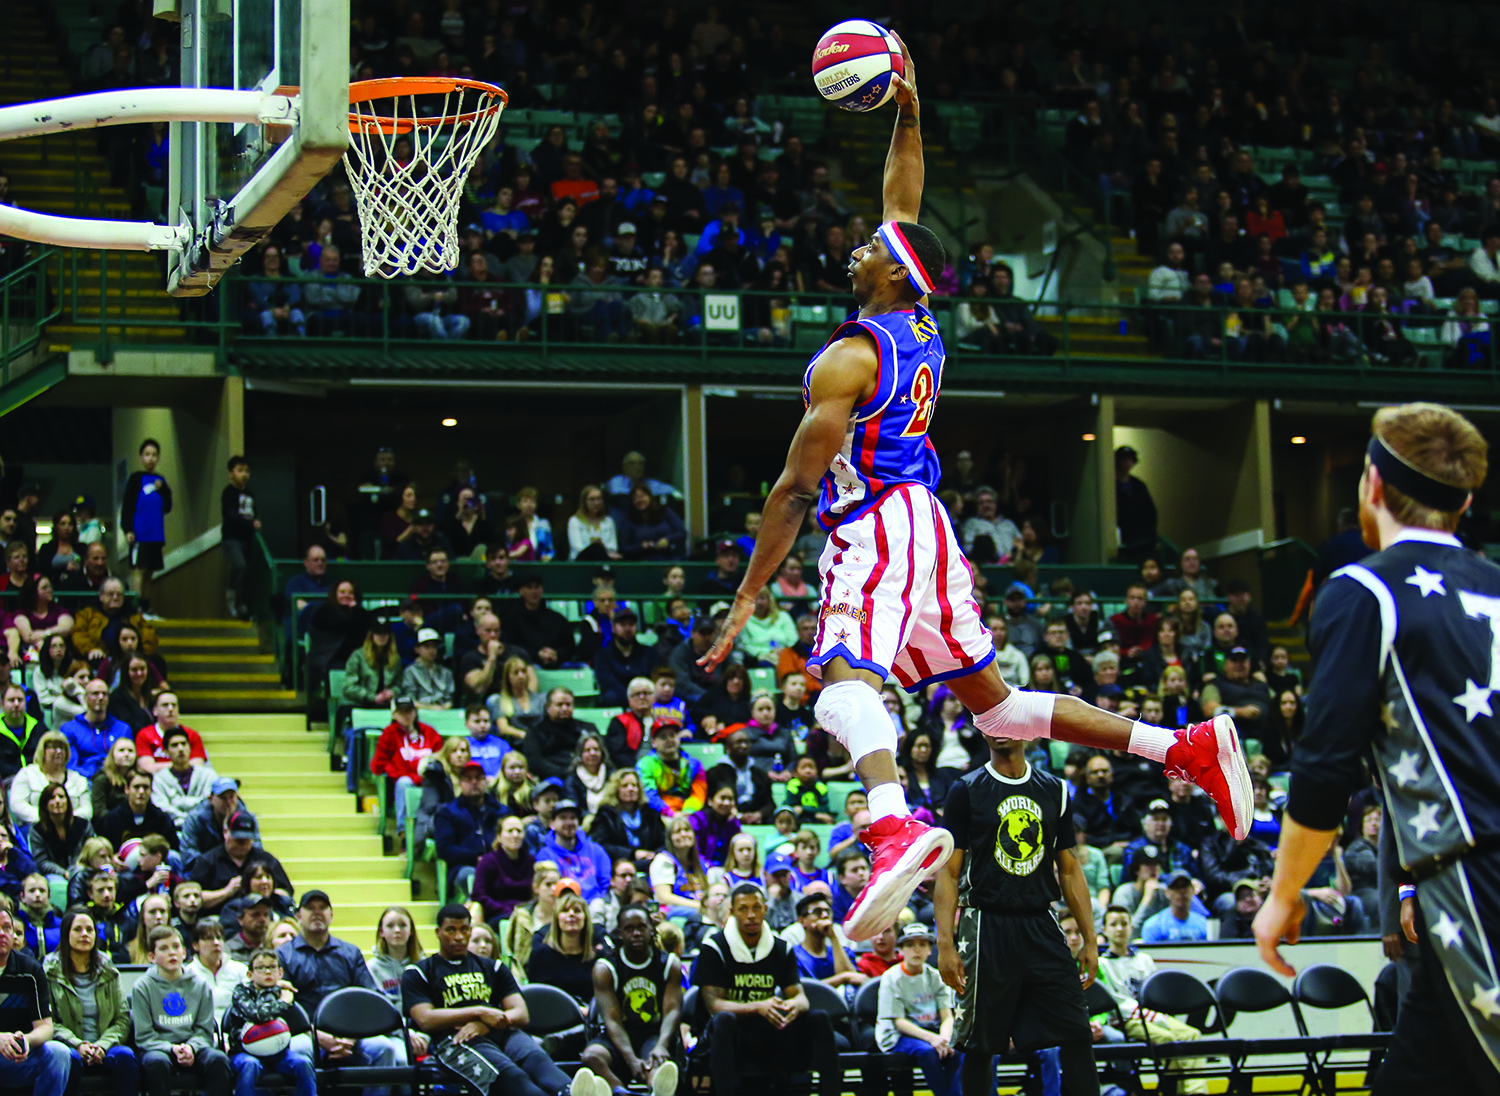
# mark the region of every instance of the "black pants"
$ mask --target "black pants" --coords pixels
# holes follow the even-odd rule
[[[1488,1006],[1498,996],[1488,968],[1500,950],[1500,851],[1474,852],[1417,884],[1418,961],[1414,965],[1409,989],[1402,1000],[1384,1066],[1372,1083],[1371,1096],[1405,1096],[1414,1091],[1453,1093],[1491,1093],[1500,1091],[1500,1012]],[[1444,925],[1451,944],[1435,938],[1430,927],[1446,918]]]
[[[173,1074],[190,1073],[201,1079],[203,1092],[209,1096],[230,1096],[233,1089],[233,1073],[228,1057],[216,1048],[196,1052],[193,1065],[185,1068],[178,1065],[170,1054],[159,1051],[146,1051],[141,1054],[140,1069],[144,1096],[168,1096]]]
[[[1060,1089],[1062,1096],[1098,1096],[1100,1088],[1090,1043],[1073,1042],[1059,1047],[1059,1062],[1061,1069]],[[962,1096],[994,1096],[997,1087],[994,1055],[966,1053],[960,1070],[960,1087]],[[1035,1072],[1028,1079],[1022,1091],[1033,1091]]]
[[[710,1070],[717,1096],[730,1096],[737,1091],[743,1073],[790,1073],[811,1070],[818,1073],[818,1088],[822,1096],[838,1096],[842,1087],[842,1074],[831,1020],[826,1013],[813,1009],[779,1031],[761,1017],[720,1012],[711,1018],[706,1034],[709,1045]]]

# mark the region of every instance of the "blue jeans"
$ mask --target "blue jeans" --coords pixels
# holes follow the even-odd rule
[[[401,776],[393,784],[391,793],[394,798],[397,832],[403,836],[405,832],[406,808],[406,788],[415,786],[415,782],[411,777]]]
[[[35,1096],[62,1096],[67,1086],[73,1054],[65,1043],[54,1040],[32,1049],[25,1060],[16,1062],[0,1057],[0,1086],[7,1088],[29,1088]]]
[[[375,1037],[356,1040],[354,1055],[343,1060],[343,1064],[362,1066],[392,1067],[397,1064],[395,1045],[400,1037]],[[317,1058],[310,1033],[303,1033],[292,1037],[289,1052],[315,1062]],[[387,1096],[391,1089],[385,1087],[372,1087],[365,1090],[368,1096]]]
[[[960,1096],[960,1072],[964,1054],[956,1053],[944,1058],[940,1057],[937,1050],[924,1041],[902,1034],[891,1049],[892,1053],[907,1054],[916,1060],[934,1096]]]
[[[104,1061],[100,1067],[86,1066],[77,1050],[70,1050],[71,1069],[81,1077],[89,1069],[102,1068],[110,1078],[112,1087],[116,1092],[134,1094],[139,1092],[139,1065],[134,1052],[130,1047],[121,1045],[110,1048],[106,1053]]]
[[[289,1049],[276,1054],[264,1057],[257,1057],[244,1052],[236,1053],[233,1058],[233,1065],[236,1077],[235,1086],[235,1096],[255,1096],[256,1087],[263,1072],[269,1072],[291,1077],[295,1096],[316,1096],[316,1077],[311,1060]]]
[[[459,900],[465,899],[469,896],[476,871],[474,866],[465,865],[454,868],[451,883],[451,894]]]

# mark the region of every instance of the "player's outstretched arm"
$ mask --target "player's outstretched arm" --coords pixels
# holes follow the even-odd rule
[[[767,498],[751,558],[729,614],[709,650],[698,663],[712,668],[729,655],[736,637],[751,614],[757,594],[771,580],[796,541],[808,510],[817,498],[820,481],[843,446],[853,408],[872,391],[878,363],[877,352],[872,340],[851,336],[836,343],[823,354],[812,374],[808,408],[791,444],[785,468]]]
[[[907,49],[902,41],[906,78],[894,77],[897,89],[894,96],[897,107],[897,116],[884,173],[882,196],[883,205],[882,224],[896,221],[917,222],[919,217],[925,172],[914,66]]]

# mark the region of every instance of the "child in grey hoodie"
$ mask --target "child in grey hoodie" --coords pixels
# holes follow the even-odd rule
[[[168,1096],[173,1073],[191,1072],[201,1079],[206,1096],[230,1096],[233,1085],[231,1066],[226,1055],[215,1047],[215,1014],[212,991],[206,983],[184,971],[185,948],[178,932],[169,926],[159,926],[148,933],[147,948],[152,965],[131,989],[131,1016],[140,1063],[144,1096]]]

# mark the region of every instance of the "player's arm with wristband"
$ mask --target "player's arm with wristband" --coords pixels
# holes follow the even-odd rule
[[[958,906],[959,886],[968,839],[969,809],[968,784],[958,780],[950,789],[944,811],[945,824],[953,835],[954,851],[935,877],[933,895],[939,971],[944,982],[961,997],[965,990],[965,975],[962,957],[957,950],[954,936]]]
[[[1361,782],[1360,760],[1368,753],[1372,728],[1380,725],[1380,690],[1382,627],[1379,606],[1373,594],[1352,578],[1332,578],[1320,592],[1309,643],[1319,677],[1308,698],[1305,728],[1292,761],[1292,774],[1271,889],[1254,922],[1254,933],[1262,958],[1274,970],[1291,977],[1295,972],[1278,951],[1279,941],[1296,944],[1305,908],[1300,892],[1335,840],[1349,797]]]

